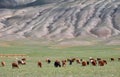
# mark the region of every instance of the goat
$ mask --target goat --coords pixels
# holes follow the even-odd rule
[[[19,68],[18,64],[15,62],[12,63],[12,68]]]

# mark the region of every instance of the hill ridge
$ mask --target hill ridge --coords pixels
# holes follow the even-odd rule
[[[79,37],[86,37],[86,36],[98,38],[108,38],[120,35],[120,17],[119,19],[120,13],[120,1],[118,0],[64,0],[58,1],[58,0],[50,2],[50,0],[47,4],[47,0],[46,0],[46,4],[36,6],[32,6],[32,5],[28,7],[16,8],[15,7],[11,9],[9,8],[1,8],[0,11],[1,15],[0,16],[0,37],[3,38],[8,38],[12,39],[17,38],[35,38],[58,39],[69,39]],[[34,2],[29,2],[29,0],[28,0],[28,4],[29,4],[33,3],[37,0],[31,0]],[[23,5],[27,5],[27,4],[23,4]]]

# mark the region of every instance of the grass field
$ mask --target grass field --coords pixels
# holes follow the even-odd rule
[[[27,65],[22,66],[21,65],[19,69],[12,69],[11,66],[11,62],[15,61],[15,58],[17,57],[0,57],[0,61],[4,61],[6,62],[6,66],[4,67],[0,67],[0,77],[120,77],[120,63],[117,59],[119,56],[120,58],[120,45],[112,45],[114,46],[106,45],[86,46],[67,47],[58,47],[50,45],[44,45],[33,43],[32,44],[28,42],[29,43],[11,42],[0,42],[0,54],[26,54],[27,61]],[[80,58],[87,60],[90,56],[96,58],[96,57],[100,57],[107,60],[108,62],[108,64],[102,67],[98,66],[94,66],[90,65],[85,67],[82,67],[81,64],[72,63],[74,64],[71,66],[67,64],[67,66],[65,67],[59,68],[55,68],[53,65],[53,61],[55,61],[57,59],[61,60],[62,59],[71,58],[75,57]],[[43,66],[42,68],[38,68],[37,65],[37,61],[40,60],[41,60],[43,64]],[[51,64],[47,64],[45,61],[46,58],[50,58],[52,61],[52,63]],[[114,62],[112,62],[108,59],[112,57],[116,58]]]

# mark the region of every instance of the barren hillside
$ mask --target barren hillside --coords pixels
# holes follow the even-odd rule
[[[117,37],[117,35],[119,39],[120,33],[120,0],[0,0],[0,37],[4,39],[7,38],[11,39],[30,38],[34,38],[59,39],[67,39],[79,37],[85,37],[87,36],[95,38],[106,38],[108,39],[112,37]]]

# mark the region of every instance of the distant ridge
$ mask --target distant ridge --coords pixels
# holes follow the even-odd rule
[[[120,35],[120,0],[0,0],[0,38],[3,39],[12,39],[35,38],[39,39],[43,38],[48,39],[68,39],[80,37],[90,37],[98,39],[103,38],[108,39],[114,37],[119,37]],[[21,7],[23,8],[18,8]]]

